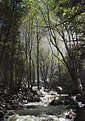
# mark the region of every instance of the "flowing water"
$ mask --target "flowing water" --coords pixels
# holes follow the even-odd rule
[[[72,120],[71,120],[63,118],[58,118],[57,116],[53,115],[48,115],[38,116],[34,117],[36,116],[29,116],[31,115],[25,116],[21,116],[15,115],[17,116],[12,116],[7,120],[10,121],[74,121]]]
[[[42,93],[43,96],[39,97],[41,98],[41,102],[33,103],[24,104],[23,106],[24,108],[20,110],[16,111],[16,114],[11,116],[7,119],[4,120],[7,121],[73,121],[73,119],[67,119],[65,118],[66,106],[63,105],[59,106],[50,106],[49,103],[50,102],[54,99],[53,98],[59,99],[58,98],[59,95],[55,92],[51,91],[49,93],[44,91],[44,89],[41,89],[39,93]]]

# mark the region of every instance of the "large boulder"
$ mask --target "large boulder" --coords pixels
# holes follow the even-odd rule
[[[85,92],[80,93],[82,94],[77,94],[76,96],[76,100],[79,102],[83,102],[81,103],[85,104]]]
[[[63,98],[64,97],[59,97],[59,99],[54,98],[54,99],[48,104],[53,106],[62,105],[64,101]]]
[[[85,107],[80,108],[76,109],[76,114],[77,112],[76,119],[75,117],[74,121],[85,121]]]
[[[48,104],[54,106],[61,105],[64,103],[60,100],[57,100],[55,99],[53,100]]]
[[[75,102],[68,96],[63,96],[59,97],[59,99],[53,99],[50,103],[50,105],[55,105],[53,106],[62,105],[70,105],[74,107],[75,104],[76,106],[76,102]]]

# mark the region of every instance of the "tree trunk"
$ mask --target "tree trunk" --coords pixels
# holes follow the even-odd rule
[[[37,85],[39,90],[39,82],[40,84],[39,79],[39,35],[38,30],[39,32],[38,27],[37,25]]]

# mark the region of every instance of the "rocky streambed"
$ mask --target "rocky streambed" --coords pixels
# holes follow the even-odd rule
[[[59,106],[49,106],[51,105],[47,106],[38,106],[40,105],[33,107],[25,108],[22,110],[20,110],[16,111],[16,114],[9,117],[7,121],[72,121],[72,119],[70,120],[71,119],[67,119],[65,118],[66,106],[63,105]]]
[[[34,107],[34,104],[26,107],[21,108],[23,109],[19,109],[15,111],[16,110],[8,110],[7,113],[6,112],[4,118],[1,118],[0,121],[62,121],[61,118],[62,116],[63,121],[64,121],[65,117],[65,116],[64,112],[66,111],[66,107],[64,105],[58,106],[53,106],[47,105],[49,106],[45,106],[35,105]],[[62,114],[64,115],[61,115]]]
[[[30,93],[32,94],[27,97],[27,95],[26,94],[22,95],[22,94],[20,95],[19,93],[20,98],[19,96],[18,100],[21,99],[18,103],[16,103],[17,97],[14,103],[13,101],[13,105],[10,106],[13,108],[5,110],[0,112],[0,117],[2,114],[2,118],[0,118],[0,121],[85,121],[85,116],[84,111],[85,113],[85,107],[81,107],[81,108],[78,107],[78,103],[77,103],[70,98],[69,97],[68,95],[58,95],[56,92],[52,91],[47,92],[42,89],[36,94],[33,93],[37,93],[35,91]],[[77,110],[76,112],[71,109],[74,109],[77,108]],[[79,118],[81,117],[81,114],[83,118]],[[5,115],[3,114],[5,111]],[[15,110],[12,109],[14,109],[15,107]],[[14,105],[14,108],[13,107]]]

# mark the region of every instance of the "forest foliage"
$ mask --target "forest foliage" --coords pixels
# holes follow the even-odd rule
[[[42,84],[43,85],[47,88],[52,88],[52,84],[53,85],[56,84],[53,88],[55,88],[55,90],[57,86],[63,86],[64,89],[70,85],[74,84],[74,89],[75,87],[79,89],[79,83],[78,79],[81,77],[81,73],[84,68],[84,64],[85,46],[85,1],[83,0],[35,0],[4,0],[0,2],[0,83],[1,81],[0,86],[12,93],[15,93],[19,91],[19,90],[22,86],[23,85],[31,89],[34,85],[38,85],[38,90]],[[82,84],[84,84],[83,80],[81,80]]]

